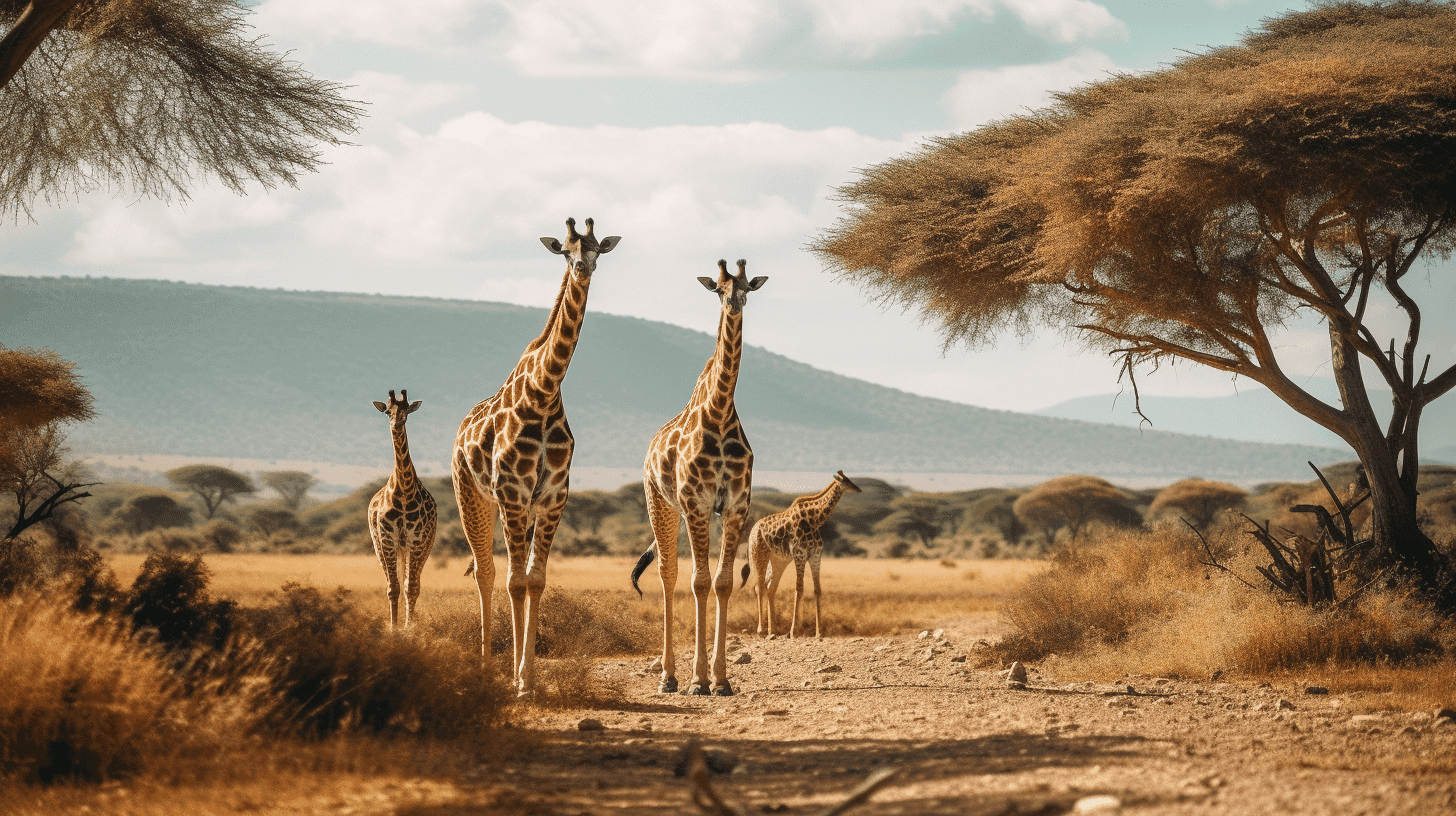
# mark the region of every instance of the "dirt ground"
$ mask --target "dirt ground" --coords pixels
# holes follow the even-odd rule
[[[950,622],[939,632],[891,637],[771,640],[741,634],[732,643],[730,675],[738,695],[728,698],[661,695],[647,659],[605,661],[604,680],[623,691],[610,709],[528,713],[497,764],[456,782],[395,780],[259,809],[295,813],[395,813],[404,816],[464,816],[468,814],[695,813],[688,780],[674,773],[689,740],[701,740],[724,773],[713,776],[714,790],[745,813],[812,814],[831,807],[878,767],[899,768],[897,777],[854,814],[1050,814],[1071,813],[1200,814],[1435,814],[1456,812],[1456,725],[1426,712],[1369,712],[1354,695],[1308,694],[1303,686],[1278,687],[1178,678],[1130,677],[1115,685],[1067,684],[1032,672],[1026,689],[1011,689],[997,671],[967,668],[976,640],[996,635],[994,618]],[[679,668],[684,687],[690,670]]]

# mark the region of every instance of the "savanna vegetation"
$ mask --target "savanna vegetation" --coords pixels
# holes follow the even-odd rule
[[[814,248],[832,268],[887,300],[918,308],[942,326],[946,343],[989,344],[1006,328],[1061,330],[1122,359],[1127,376],[1165,363],[1190,362],[1251,379],[1350,444],[1363,466],[1369,484],[1372,552],[1360,567],[1367,579],[1393,566],[1447,611],[1456,611],[1456,568],[1422,529],[1417,502],[1422,410],[1456,387],[1456,360],[1422,346],[1422,306],[1415,281],[1456,246],[1456,22],[1456,7],[1449,3],[1396,0],[1376,3],[1331,2],[1266,20],[1237,44],[1188,55],[1159,70],[1116,76],[1056,95],[1055,105],[932,141],[914,153],[868,169],[841,192],[848,213]],[[1330,373],[1339,385],[1340,405],[1319,400],[1288,376],[1280,330],[1307,316],[1328,331]],[[1394,415],[1382,424],[1371,403],[1367,376],[1393,393]],[[1376,325],[1376,312],[1399,319]]]

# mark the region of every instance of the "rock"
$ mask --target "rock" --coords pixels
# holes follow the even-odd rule
[[[933,647],[928,647],[922,655],[922,661],[930,661],[935,657],[936,651]]]
[[[1304,693],[1307,695],[1327,695],[1329,692],[1326,687],[1318,686],[1310,686],[1305,688]]]
[[[577,730],[585,732],[588,731],[600,731],[605,730],[604,724],[599,720],[591,718],[583,718],[577,724]]]
[[[836,664],[833,664],[816,669],[814,673],[818,674],[835,673],[842,671],[842,667]]]
[[[931,635],[932,638],[936,640],[944,640],[944,629],[936,629]]]
[[[1025,684],[1028,678],[1026,668],[1018,662],[1013,662],[1008,672],[1007,677],[1008,682],[1016,682]]]
[[[663,669],[661,658],[655,658],[646,670],[650,672],[654,671],[659,672]]]
[[[738,665],[750,664],[752,659],[750,653],[744,652],[738,655],[733,662]]]
[[[1222,678],[1223,674],[1224,674],[1222,670],[1215,670],[1210,676],[1210,681],[1217,681]]]
[[[923,640],[929,638],[931,634],[928,629],[920,632],[917,638]]]
[[[1456,722],[1456,710],[1444,707],[1436,710],[1433,716],[1435,720],[1439,721],[1444,719],[1445,720]]]
[[[1277,710],[1294,710],[1295,708],[1294,704],[1286,699],[1280,697],[1274,705]]]
[[[1256,712],[1265,710],[1266,706],[1264,703],[1260,702],[1255,704],[1251,706],[1251,710]]]
[[[965,663],[967,659],[964,655],[951,656],[950,661],[952,663]]]
[[[1105,795],[1085,797],[1078,799],[1072,809],[1072,813],[1082,816],[1114,816],[1121,813],[1121,801],[1116,797]]]

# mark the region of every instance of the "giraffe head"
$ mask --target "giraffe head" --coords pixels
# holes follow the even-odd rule
[[[723,308],[733,315],[739,315],[746,302],[747,293],[759,289],[768,280],[767,276],[759,276],[750,280],[746,274],[746,260],[741,259],[737,261],[738,272],[736,276],[728,273],[726,260],[718,260],[719,272],[718,278],[702,277],[697,278],[705,288],[719,295]]]
[[[835,473],[834,479],[842,488],[846,492],[859,493],[863,491],[847,477],[841,469]]]
[[[595,270],[598,256],[614,249],[620,242],[620,236],[610,236],[599,241],[593,235],[593,221],[590,217],[585,220],[586,233],[577,233],[574,218],[568,218],[566,222],[567,228],[567,239],[564,244],[553,237],[541,237],[540,240],[551,253],[565,256],[568,264],[568,270],[582,279],[588,279]]]
[[[373,401],[374,407],[381,412],[387,414],[392,426],[401,426],[405,424],[407,415],[417,410],[421,405],[421,401],[409,403],[406,390],[401,390],[400,397],[396,398],[394,390],[389,390],[389,402]]]

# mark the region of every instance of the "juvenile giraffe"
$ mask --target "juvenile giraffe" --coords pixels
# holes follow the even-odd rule
[[[695,598],[695,651],[690,694],[728,696],[734,693],[726,677],[726,615],[732,587],[733,565],[750,502],[753,455],[733,403],[742,347],[742,312],[748,292],[762,288],[768,277],[747,278],[745,260],[738,260],[738,275],[728,274],[726,261],[720,260],[718,278],[698,277],[699,282],[720,297],[721,311],[716,350],[708,361],[684,410],[658,431],[648,449],[644,464],[644,485],[648,513],[658,554],[664,609],[663,668],[659,691],[666,694],[677,691],[673,644],[673,603],[677,574],[677,541],[680,515],[686,523],[693,559],[692,587]],[[711,580],[717,602],[710,691],[706,642],[706,606],[709,587],[710,521],[715,512],[720,515],[721,542],[718,570]],[[654,556],[650,546],[632,572],[633,586]]]
[[[547,236],[540,239],[550,252],[565,256],[567,269],[545,329],[527,348],[499,391],[473,408],[459,426],[452,456],[452,479],[466,537],[475,558],[472,567],[479,592],[483,661],[490,665],[491,599],[495,569],[492,553],[495,521],[500,514],[508,553],[507,590],[511,600],[513,645],[512,670],[519,695],[529,693],[533,679],[535,638],[550,549],[568,493],[568,473],[574,447],[559,390],[576,345],[584,316],[590,281],[599,257],[619,245],[620,237],[594,238],[592,219],[585,219],[585,233],[577,233],[574,219],[567,219],[566,243]]]
[[[815,637],[820,637],[820,569],[823,547],[820,531],[844,492],[862,492],[841,470],[837,472],[828,486],[817,494],[796,498],[786,510],[763,517],[751,529],[749,535],[749,564],[744,565],[741,575],[746,586],[751,564],[757,573],[756,592],[758,603],[757,634],[772,636],[775,616],[775,598],[778,585],[790,560],[796,565],[796,581],[789,637],[796,635],[806,562],[811,566],[815,607]]]
[[[385,573],[390,610],[389,617],[391,629],[396,627],[401,590],[396,563],[404,561],[405,629],[413,621],[423,567],[432,549],[436,534],[437,518],[435,500],[419,481],[409,453],[406,430],[407,416],[420,408],[421,401],[408,402],[407,390],[401,390],[398,400],[391,389],[388,403],[376,401],[372,405],[389,417],[395,460],[394,469],[385,484],[371,499],[368,509],[368,523],[376,555]]]

